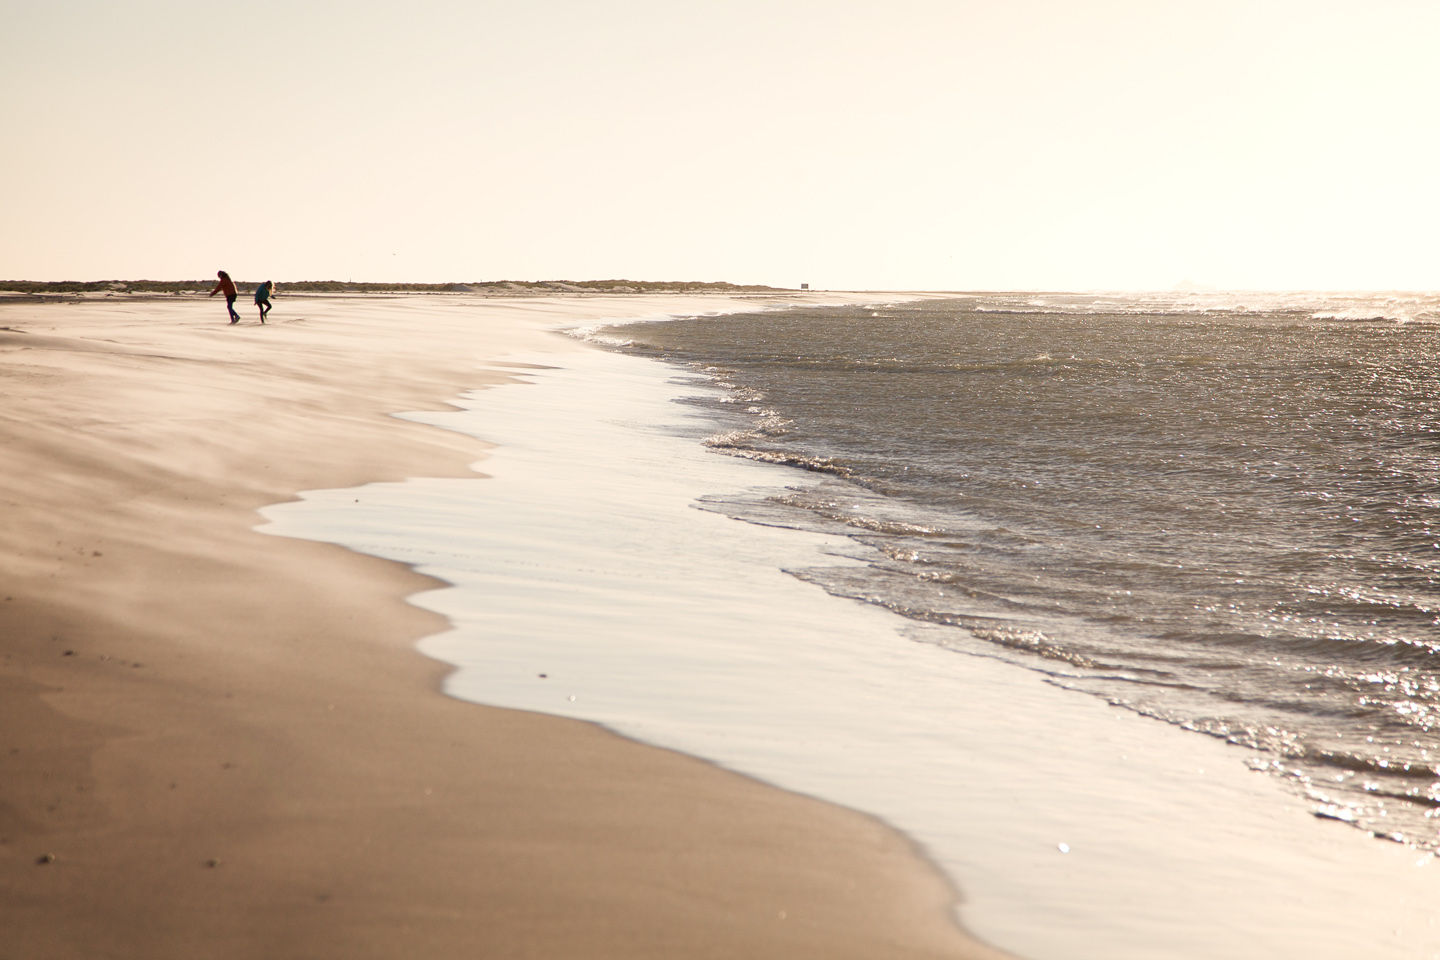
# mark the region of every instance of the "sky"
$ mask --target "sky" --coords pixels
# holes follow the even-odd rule
[[[505,0],[231,0],[0,0],[0,279],[193,279],[226,269],[241,280],[451,281],[571,279],[717,280],[826,289],[1170,289],[1183,282],[1229,289],[1440,289],[1440,3],[1312,0],[728,0]]]

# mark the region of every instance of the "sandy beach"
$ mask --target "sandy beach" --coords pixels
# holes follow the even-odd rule
[[[414,477],[469,477],[486,444],[389,414],[442,408],[459,392],[505,382],[506,353],[583,349],[544,331],[560,321],[734,308],[720,297],[474,299],[440,298],[282,299],[270,325],[225,325],[221,305],[196,299],[0,302],[0,381],[4,391],[0,741],[0,957],[398,957],[997,957],[953,924],[954,888],[902,835],[867,816],[781,791],[684,755],[637,744],[583,722],[465,703],[438,692],[448,667],[415,652],[414,642],[444,629],[445,619],[402,602],[436,583],[399,565],[332,546],[257,534],[257,510],[306,490]]]

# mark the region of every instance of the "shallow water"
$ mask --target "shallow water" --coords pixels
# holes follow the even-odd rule
[[[1315,817],[1279,781],[1245,770],[1246,749],[1195,735],[1046,682],[1050,676],[995,658],[1010,651],[958,628],[901,618],[883,606],[830,597],[804,578],[868,576],[880,554],[850,524],[805,531],[814,513],[775,499],[826,497],[850,513],[880,517],[883,495],[835,478],[714,453],[702,443],[758,415],[734,409],[732,388],[676,383],[674,368],[621,354],[587,353],[524,358],[547,368],[510,368],[532,382],[469,394],[458,412],[407,415],[501,444],[481,466],[488,480],[423,479],[306,494],[302,502],[266,508],[270,532],[326,540],[408,563],[453,585],[411,599],[450,618],[454,629],[422,642],[423,651],[457,666],[446,691],[464,699],[597,721],[638,739],[691,753],[784,787],[876,814],[916,839],[963,891],[962,920],[983,937],[1032,960],[1321,957],[1440,957],[1432,904],[1440,900],[1440,881],[1427,856]],[[739,523],[715,510],[779,511],[763,523]],[[931,643],[937,630],[965,640]]]
[[[1437,711],[1440,706],[1440,382],[1433,365],[1440,348],[1440,301],[1423,297],[1211,296],[1127,297],[1025,295],[691,319],[619,328],[631,351],[686,363],[729,393],[703,402],[731,423],[708,442],[727,453],[808,467],[837,479],[776,495],[711,499],[715,509],[759,521],[848,534],[875,551],[865,568],[793,570],[832,593],[876,603],[924,625],[915,638],[965,647],[978,638],[1012,661],[1145,714],[1253,748],[1250,762],[1294,781],[1322,813],[1426,849],[1440,846]]]

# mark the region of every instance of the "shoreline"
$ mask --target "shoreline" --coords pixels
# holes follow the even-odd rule
[[[436,582],[402,566],[327,545],[265,536],[253,530],[256,509],[307,490],[418,476],[470,478],[487,444],[388,415],[397,411],[448,409],[458,393],[513,379],[477,363],[519,350],[560,350],[543,332],[567,311],[588,320],[602,302],[611,316],[715,309],[714,295],[501,300],[404,302],[414,329],[362,297],[285,299],[310,315],[227,329],[216,306],[103,299],[78,305],[0,302],[0,363],[5,364],[7,468],[0,475],[3,522],[4,747],[0,760],[0,916],[10,948],[31,957],[273,957],[504,956],[994,956],[959,933],[949,917],[950,886],[900,834],[863,815],[767,787],[692,758],[627,741],[587,723],[467,704],[437,693],[450,668],[417,654],[413,642],[446,626],[442,618],[400,601]]]
[[[1113,707],[953,639],[917,643],[912,624],[876,607],[832,596],[783,572],[862,559],[866,551],[847,538],[740,522],[696,507],[696,498],[754,497],[813,482],[814,475],[706,451],[698,441],[717,425],[678,397],[708,391],[678,366],[623,354],[589,351],[533,360],[526,386],[466,394],[455,411],[406,417],[498,442],[484,483],[418,480],[307,493],[303,502],[269,508],[270,532],[333,541],[416,565],[448,585],[411,598],[416,605],[445,614],[454,627],[421,643],[421,650],[458,666],[446,690],[473,701],[590,720],[647,743],[678,749],[789,790],[867,812],[909,835],[966,893],[961,922],[991,942],[1034,960],[1268,958],[1291,952],[1313,958],[1430,956],[1437,942],[1428,906],[1440,892],[1428,860],[1337,823],[1318,821],[1284,785],[1245,767],[1246,750]]]

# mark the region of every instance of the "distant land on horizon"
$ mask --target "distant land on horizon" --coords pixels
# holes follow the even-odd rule
[[[402,292],[506,294],[571,292],[576,293],[753,293],[787,292],[799,288],[782,288],[760,285],[744,285],[724,282],[682,281],[639,281],[622,279],[581,281],[496,281],[437,283],[318,281],[279,282],[276,286],[280,293],[379,293]],[[51,281],[0,281],[0,292],[38,296],[95,293],[164,294],[207,293],[217,281],[211,278],[200,280],[164,281],[143,280]],[[261,281],[237,281],[235,286],[243,292],[252,292]]]

